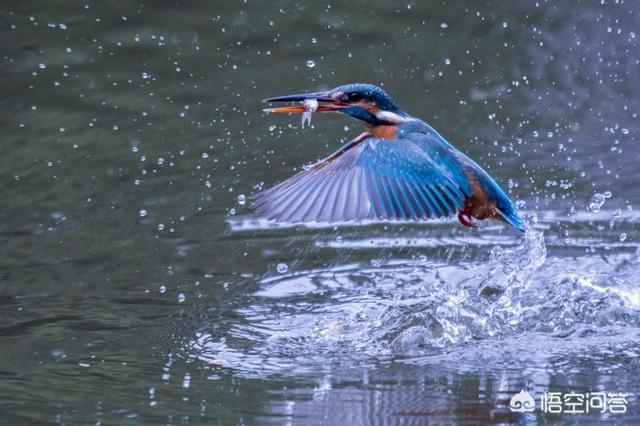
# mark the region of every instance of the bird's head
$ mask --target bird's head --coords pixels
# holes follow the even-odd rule
[[[339,86],[328,91],[284,96],[269,98],[264,101],[269,102],[302,102],[317,101],[317,107],[316,112],[340,112],[363,121],[372,126],[397,124],[406,120],[407,114],[400,110],[395,101],[382,89],[371,84],[356,83]],[[303,105],[292,106],[264,109],[268,112],[287,113],[303,113],[311,110]]]

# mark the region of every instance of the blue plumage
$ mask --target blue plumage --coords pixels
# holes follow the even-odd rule
[[[345,85],[328,92],[316,93],[307,96],[325,102],[319,107],[345,113],[367,123],[369,131],[346,144],[333,154],[310,168],[274,187],[257,194],[253,206],[257,212],[271,219],[286,222],[329,222],[372,219],[407,220],[418,221],[430,218],[451,216],[457,213],[461,223],[470,226],[470,217],[501,219],[524,232],[525,228],[512,202],[492,178],[478,165],[451,145],[429,125],[402,112],[385,92],[373,85]],[[271,99],[274,101],[294,101],[306,99],[304,94]],[[292,112],[290,107],[282,110]]]

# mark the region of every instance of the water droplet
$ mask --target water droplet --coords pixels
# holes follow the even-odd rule
[[[621,131],[623,134],[628,135],[630,133],[628,129],[626,128],[622,128]]]
[[[612,195],[611,191],[605,191],[603,194],[604,197],[607,198],[607,199],[612,197]]]
[[[179,293],[177,297],[178,298],[178,302],[181,303],[185,301],[186,299],[186,297],[184,293]]]
[[[619,239],[622,243],[623,242],[627,239],[627,234],[623,232],[623,233],[620,234]]]
[[[601,208],[604,204],[607,198],[604,194],[597,193],[593,195],[589,204],[589,209],[595,213],[599,212]]]
[[[157,225],[158,232],[159,231],[163,231],[165,227],[165,225],[161,223]]]
[[[451,60],[448,58],[446,58],[444,62],[445,62],[446,65],[450,65],[451,64]]]
[[[448,24],[443,22],[443,23],[440,24],[440,27],[444,29],[448,28]]]
[[[159,287],[159,291],[161,294],[166,292],[167,289],[165,285],[162,285]]]
[[[139,217],[146,217],[148,214],[147,210],[143,209],[140,209],[139,212]]]
[[[316,64],[315,61],[314,61],[310,59],[306,61],[306,65],[308,68],[312,68],[315,67]]]
[[[288,267],[286,263],[278,263],[277,268],[276,267],[277,272],[283,274],[287,272],[288,271]]]
[[[243,205],[245,205],[246,201],[246,196],[243,194],[241,194],[237,196],[237,200],[238,204]]]

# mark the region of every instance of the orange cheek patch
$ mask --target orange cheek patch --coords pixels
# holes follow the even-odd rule
[[[356,104],[366,110],[373,115],[375,115],[381,111],[381,109],[375,104],[373,103],[363,102]]]

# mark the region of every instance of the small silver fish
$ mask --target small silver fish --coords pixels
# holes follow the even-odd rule
[[[302,115],[302,120],[301,127],[304,128],[306,122],[309,127],[311,122],[312,113],[318,109],[318,101],[315,99],[305,99],[303,104],[305,111]]]

